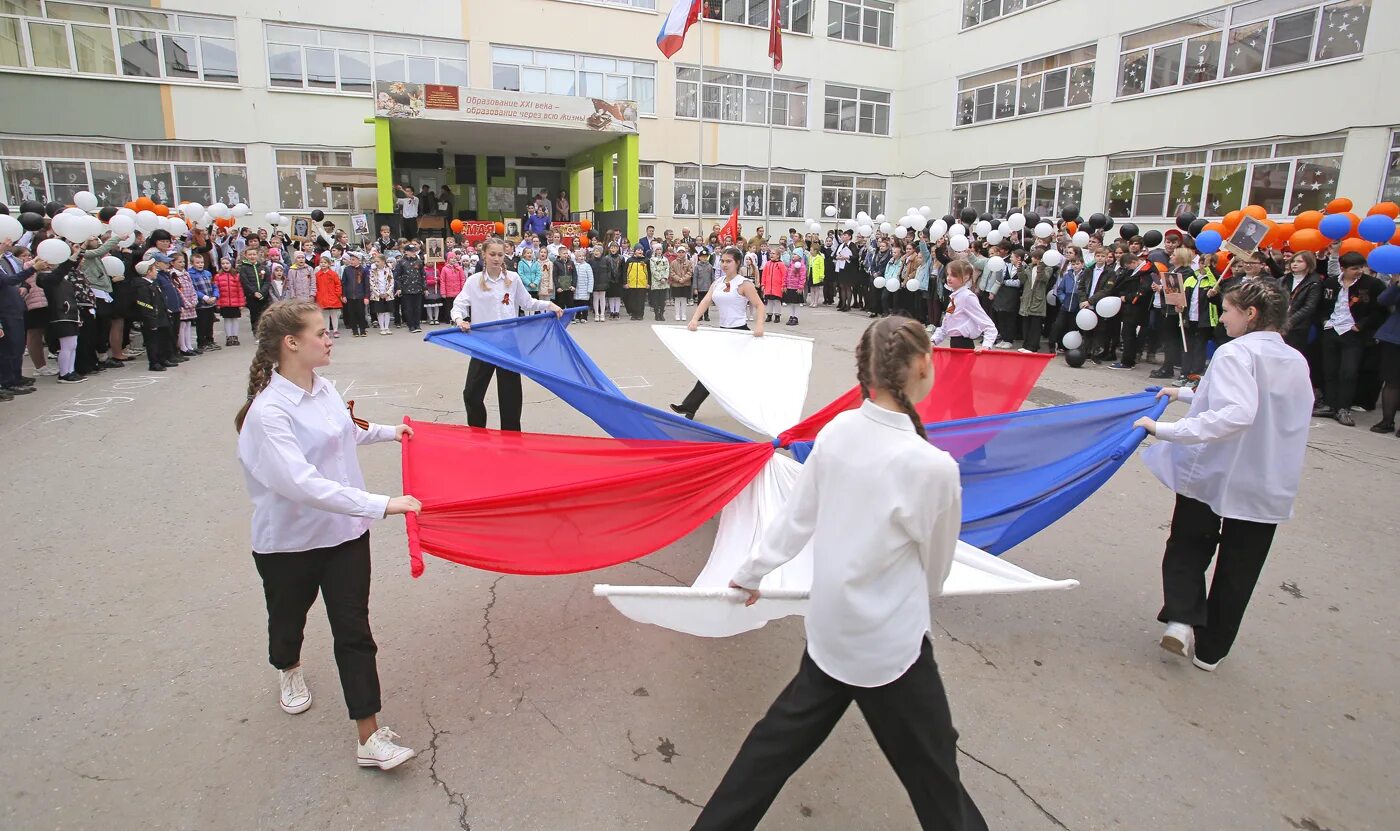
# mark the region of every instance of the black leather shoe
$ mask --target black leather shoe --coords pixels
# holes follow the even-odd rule
[[[33,387],[20,385],[5,385],[2,390],[12,396],[18,396],[30,394],[36,391]]]
[[[681,415],[689,419],[694,419],[695,413],[686,409],[679,405],[672,404],[668,407],[675,413]]]
[[[173,359],[166,359],[162,361],[162,365],[166,368],[173,368],[179,366],[179,362],[178,362]]]

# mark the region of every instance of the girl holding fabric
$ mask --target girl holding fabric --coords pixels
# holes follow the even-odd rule
[[[326,605],[345,702],[358,731],[357,765],[389,770],[415,756],[414,750],[396,744],[397,735],[376,721],[381,706],[375,642],[368,623],[371,564],[368,530],[375,519],[420,511],[421,503],[410,495],[391,497],[366,492],[356,456],[356,445],[409,439],[412,427],[371,424],[353,418],[333,386],[314,371],[329,364],[332,344],[320,307],[313,301],[295,300],[274,304],[261,316],[255,355],[250,368],[247,399],[235,419],[239,458],[253,505],[252,552],[262,580],[268,612],[269,659],[280,675],[280,705],[289,715],[304,712],[313,703],[300,665],[305,616],[319,593]]]
[[[764,304],[753,284],[738,273],[745,255],[738,247],[729,247],[720,255],[720,273],[692,314],[687,329],[696,332],[702,319],[708,319],[708,311],[712,305],[717,309],[719,329],[748,330],[747,312],[751,307],[757,317]],[[708,390],[698,381],[680,405],[670,405],[671,410],[691,420],[708,396]],[[764,333],[764,321],[756,317],[752,336],[761,338]]]
[[[988,826],[959,778],[955,731],[928,635],[931,628],[930,598],[938,595],[950,570],[961,522],[961,488],[957,464],[947,453],[930,445],[913,403],[928,395],[934,380],[930,341],[917,320],[895,315],[870,325],[856,349],[857,377],[865,400],[859,409],[840,414],[822,430],[781,513],[765,533],[757,553],[733,575],[731,586],[746,592],[749,606],[761,598],[761,579],[813,543],[813,580],[806,624],[807,646],[796,675],[751,732],[693,828],[735,831],[755,828],[786,782],[818,748],[854,700],[909,795],[923,830],[980,831]]]
[[[1197,390],[1165,388],[1158,395],[1192,403],[1186,419],[1163,423],[1144,416],[1135,423],[1161,440],[1142,453],[1149,470],[1177,495],[1162,567],[1165,601],[1157,620],[1167,624],[1159,643],[1170,652],[1191,658],[1195,667],[1213,672],[1230,650],[1279,523],[1291,517],[1301,474],[1311,415],[1311,387],[1306,359],[1282,340],[1289,298],[1272,280],[1244,280],[1223,297],[1221,322],[1232,340],[1218,348]],[[1209,594],[1204,574],[1219,550]]]

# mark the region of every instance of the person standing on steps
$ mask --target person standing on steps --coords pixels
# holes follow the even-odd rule
[[[239,459],[252,503],[252,552],[262,582],[268,611],[269,660],[279,672],[280,706],[290,715],[306,711],[312,702],[300,661],[306,615],[319,593],[325,603],[345,702],[358,731],[357,765],[389,770],[415,756],[415,750],[397,744],[398,735],[376,721],[381,705],[375,643],[369,625],[370,556],[369,529],[375,519],[420,511],[421,503],[411,495],[392,497],[366,492],[356,454],[357,444],[411,440],[412,427],[373,424],[354,418],[333,385],[315,372],[329,363],[333,344],[317,303],[290,299],[270,306],[263,315],[250,368],[246,402],[235,417]]]

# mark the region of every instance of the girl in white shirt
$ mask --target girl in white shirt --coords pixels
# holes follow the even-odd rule
[[[301,668],[301,648],[306,616],[318,593],[323,597],[334,641],[335,656],[346,704],[359,732],[358,765],[391,769],[414,756],[413,750],[396,744],[397,735],[376,721],[381,706],[375,644],[368,621],[370,574],[369,527],[376,518],[420,511],[420,502],[411,496],[390,497],[366,492],[355,452],[358,444],[408,439],[413,430],[406,425],[378,425],[353,419],[334,387],[314,371],[329,364],[332,345],[321,311],[315,302],[293,300],[274,304],[261,314],[257,347],[250,369],[247,401],[234,420],[239,433],[238,454],[253,505],[253,556],[263,583],[269,618],[269,659],[280,672],[280,705],[290,715],[308,710],[312,702]]]
[[[738,247],[729,247],[720,255],[720,272],[692,314],[687,329],[696,332],[702,319],[708,319],[708,311],[712,305],[717,309],[719,329],[749,330],[747,313],[761,311],[763,301],[753,283],[740,274],[744,253]],[[669,405],[672,411],[691,420],[709,395],[707,388],[699,380],[680,405]],[[753,336],[762,337],[764,333],[764,321],[756,318]]]
[[[1177,495],[1162,567],[1165,602],[1157,619],[1167,625],[1159,643],[1164,649],[1191,658],[1195,667],[1212,672],[1231,649],[1278,524],[1291,517],[1301,475],[1311,415],[1312,391],[1306,359],[1281,339],[1288,311],[1289,296],[1271,280],[1242,282],[1224,296],[1220,320],[1232,340],[1217,350],[1198,388],[1164,388],[1157,395],[1192,403],[1186,419],[1163,423],[1144,416],[1136,424],[1161,441],[1142,453],[1149,470]],[[1204,574],[1219,550],[1209,594]]]
[[[762,578],[813,542],[813,582],[806,619],[807,648],[796,676],[753,729],[693,828],[732,831],[755,828],[785,783],[818,748],[853,700],[861,709],[875,737],[909,794],[923,829],[981,831],[988,826],[960,781],[956,757],[956,733],[927,635],[931,629],[930,597],[938,595],[950,569],[962,517],[958,466],[948,454],[929,444],[913,403],[927,396],[933,384],[931,345],[925,330],[913,319],[893,315],[870,324],[856,349],[857,375],[865,400],[861,408],[841,414],[822,430],[781,514],[765,533],[758,553],[735,574],[730,585],[747,593],[749,605],[759,599]]]
[[[997,341],[998,331],[971,288],[971,283],[975,273],[972,265],[966,260],[954,260],[947,265],[945,277],[945,287],[949,294],[949,301],[940,326],[932,330],[932,344],[937,345],[947,340],[952,348],[971,348],[979,352],[991,347]],[[982,336],[982,344],[977,344],[974,339],[978,335]]]

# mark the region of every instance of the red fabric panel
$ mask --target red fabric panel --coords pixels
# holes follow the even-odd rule
[[[647,555],[685,536],[724,507],[759,473],[774,451],[771,443],[726,443],[637,440],[516,433],[407,420],[415,435],[402,445],[404,491],[423,502],[422,513],[407,520],[413,577],[423,573],[422,551],[459,563],[490,571],[515,574],[566,574],[603,568]]]
[[[1053,355],[989,350],[980,353],[964,349],[935,348],[933,352],[935,382],[930,394],[916,406],[925,424],[1012,412],[1019,409]],[[785,447],[793,443],[814,440],[818,432],[839,413],[861,405],[860,389],[855,387],[824,408],[778,436],[780,445]]]

